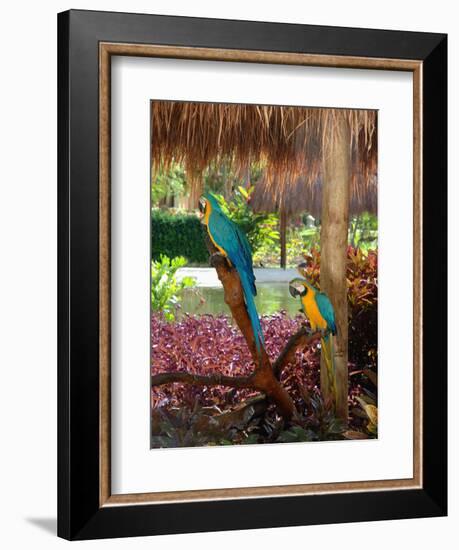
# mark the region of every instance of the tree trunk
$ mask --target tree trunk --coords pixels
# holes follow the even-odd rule
[[[348,311],[346,273],[349,217],[350,171],[350,130],[349,125],[342,112],[338,112],[330,126],[323,152],[323,174],[321,244],[321,274],[320,278],[321,288],[329,297],[334,307],[338,332],[334,339],[334,354],[336,395],[332,395],[323,356],[321,362],[321,386],[324,397],[333,399],[337,416],[347,423],[348,415]]]
[[[287,257],[286,240],[287,220],[287,216],[283,207],[280,212],[280,267],[285,270],[287,263]]]

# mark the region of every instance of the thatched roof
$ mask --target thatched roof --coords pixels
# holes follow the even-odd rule
[[[262,178],[256,185],[250,200],[250,205],[254,212],[278,212],[282,210],[289,217],[302,212],[306,212],[320,219],[322,208],[322,183],[320,175],[314,183],[308,183],[304,177],[300,176],[288,184],[288,191],[282,195],[271,193],[273,184]],[[376,174],[363,177],[357,173],[352,179],[350,194],[350,215],[356,215],[365,212],[377,213],[377,179]]]
[[[374,194],[373,183],[377,165],[376,128],[376,111],[296,107],[163,101],[152,101],[152,170],[165,169],[173,162],[183,163],[192,187],[192,195],[196,200],[202,189],[202,174],[207,167],[222,162],[228,162],[233,169],[242,173],[255,161],[265,165],[264,192],[272,195],[274,201],[278,201],[289,192],[292,185],[300,185],[309,188],[309,197],[313,194],[321,175],[322,150],[327,141],[332,138],[337,117],[344,117],[348,120],[351,132],[353,165],[354,197],[363,197],[368,193]],[[368,202],[359,198],[358,204]]]

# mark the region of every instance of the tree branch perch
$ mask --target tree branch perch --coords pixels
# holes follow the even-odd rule
[[[305,327],[301,327],[297,332],[290,337],[287,343],[273,364],[273,371],[275,376],[279,380],[283,369],[288,363],[293,361],[294,355],[299,348],[304,348],[321,338],[321,332],[310,334]]]

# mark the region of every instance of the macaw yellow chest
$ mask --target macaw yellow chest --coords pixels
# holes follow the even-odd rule
[[[211,213],[212,209],[210,205],[208,205],[204,216],[204,223],[206,226],[208,234],[213,244],[222,255],[226,257],[227,255],[224,249],[219,246],[216,242],[210,230],[209,225],[209,220]]]
[[[312,331],[321,330],[327,330],[327,322],[322,316],[317,305],[315,298],[315,293],[309,290],[305,296],[301,297],[302,306],[305,313],[310,322]]]

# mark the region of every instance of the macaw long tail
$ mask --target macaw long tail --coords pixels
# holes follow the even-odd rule
[[[336,397],[335,374],[334,356],[333,343],[333,336],[330,332],[321,339],[322,347],[324,351],[324,358],[328,374],[329,384],[332,391]]]
[[[246,272],[238,270],[239,275],[243,291],[247,309],[251,324],[254,334],[257,351],[260,352],[261,343],[264,345],[264,339],[260,322],[253,295],[253,289],[254,285],[252,280],[250,280]]]

